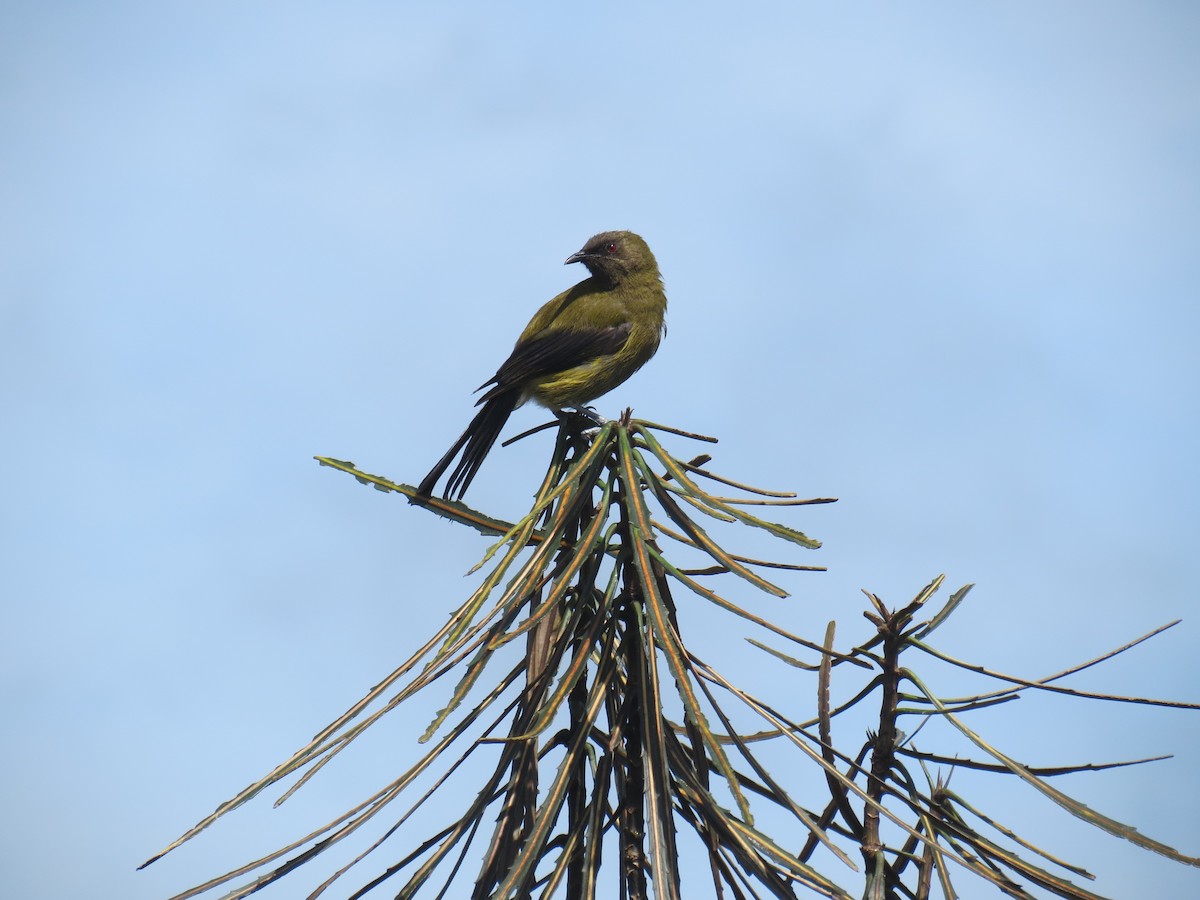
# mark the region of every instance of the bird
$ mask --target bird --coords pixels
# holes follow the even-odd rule
[[[577,410],[626,381],[655,354],[665,333],[666,296],[656,259],[644,239],[631,231],[604,231],[589,238],[580,250],[567,257],[564,264],[582,263],[590,276],[545,303],[534,315],[517,340],[510,355],[476,392],[487,389],[475,405],[481,407],[465,430],[417,487],[417,497],[431,497],[435,486],[461,452],[442,493],[446,500],[461,500],[514,409],[531,400],[559,414],[568,408]]]

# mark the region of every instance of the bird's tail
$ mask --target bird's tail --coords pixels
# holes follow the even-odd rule
[[[452,471],[443,494],[443,498],[460,500],[473,480],[484,459],[494,444],[507,420],[516,407],[519,399],[519,392],[510,390],[496,394],[487,400],[463,433],[423,479],[417,490],[420,495],[431,496],[434,486],[461,450],[462,457]]]

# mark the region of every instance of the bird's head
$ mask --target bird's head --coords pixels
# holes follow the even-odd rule
[[[592,275],[601,277],[615,283],[631,275],[642,273],[658,274],[657,263],[646,242],[637,234],[627,231],[607,231],[591,237],[581,249],[567,258],[565,264],[582,262]]]

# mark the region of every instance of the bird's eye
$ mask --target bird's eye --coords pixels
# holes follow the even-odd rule
[[[617,250],[617,244],[614,242],[608,244],[606,249],[608,254],[615,254]]]

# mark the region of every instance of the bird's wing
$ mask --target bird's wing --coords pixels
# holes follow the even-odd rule
[[[618,325],[596,328],[551,329],[529,339],[519,341],[508,358],[500,367],[494,377],[480,387],[494,386],[478,401],[482,403],[500,391],[523,386],[540,377],[565,371],[588,362],[598,357],[616,353],[624,346],[632,329],[632,323],[624,322]]]

